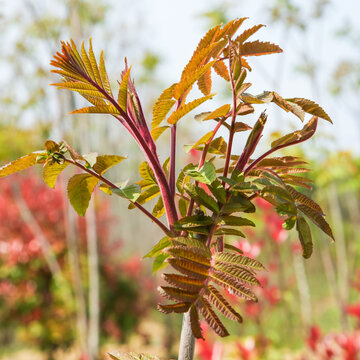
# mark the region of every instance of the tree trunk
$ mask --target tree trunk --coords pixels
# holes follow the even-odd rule
[[[96,226],[96,218],[95,214],[94,203],[91,202],[87,212],[86,221],[88,252],[88,261],[89,283],[89,321],[88,344],[91,359],[97,359],[99,355],[99,333],[100,311],[99,288],[99,265],[97,241]]]
[[[183,319],[181,335],[180,342],[179,351],[179,355],[178,360],[193,360],[194,355],[195,343],[195,339],[192,332],[190,320],[190,313],[188,312],[183,315]]]

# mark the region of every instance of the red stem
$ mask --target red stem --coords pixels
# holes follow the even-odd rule
[[[128,126],[131,131],[130,132],[144,152],[153,170],[159,186],[163,199],[169,226],[171,227],[178,219],[175,205],[174,200],[167,181],[166,176],[161,166],[158,158],[155,150],[155,143],[152,152],[151,150],[146,142],[141,135],[138,129],[134,123],[115,100],[114,98],[110,96],[110,95],[88,76],[84,74],[88,82],[89,82],[101,92],[106,98],[119,112]]]
[[[175,182],[176,152],[176,124],[174,124],[171,128],[171,146],[170,163],[170,167],[169,186],[172,196],[174,199],[175,191]]]
[[[229,55],[229,74],[232,91],[233,106],[232,111],[232,120],[230,129],[228,145],[225,162],[223,176],[227,177],[228,173],[231,156],[232,148],[236,118],[236,94],[235,87],[232,70],[231,58]],[[223,183],[224,186],[224,180],[222,183]]]
[[[65,158],[65,161],[74,165],[93,176],[97,178],[112,188],[120,189],[119,188],[119,187],[114,184],[113,183],[97,173],[87,168],[81,164],[73,160]],[[162,223],[147,210],[140,204],[138,202],[129,200],[129,201],[141,211],[154,222],[163,230],[166,235],[171,236],[171,231]]]

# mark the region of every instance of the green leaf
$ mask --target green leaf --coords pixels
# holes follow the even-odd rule
[[[255,207],[250,200],[240,194],[236,195],[232,195],[229,202],[224,205],[221,210],[222,215],[223,214],[229,214],[235,212],[243,212],[250,213],[255,212]]]
[[[111,167],[123,161],[127,157],[124,157],[116,155],[100,155],[102,156],[97,156],[95,164],[93,166],[93,170],[97,173],[101,175],[102,175]]]
[[[275,204],[277,213],[281,216],[296,216],[297,214],[297,209],[294,203],[286,202],[288,203]],[[271,203],[270,199],[267,198],[265,199]]]
[[[177,221],[174,225],[175,227],[179,228],[184,229],[201,226],[205,226],[212,225],[213,221],[213,220],[210,216],[200,215],[190,215],[192,216],[187,216]]]
[[[150,187],[149,187],[138,196],[136,201],[141,204],[143,204],[153,199],[159,195],[160,194],[160,190],[158,185],[154,185]],[[129,204],[129,209],[133,209],[136,207],[132,204]]]
[[[206,207],[216,213],[220,212],[219,211],[219,208],[215,200],[205,192],[205,190],[193,184],[189,183],[186,183],[184,187],[187,193],[198,203],[205,206]]]
[[[182,194],[184,193],[184,185],[189,182],[190,182],[190,177],[185,174],[185,173],[188,169],[192,169],[196,166],[193,164],[188,164],[181,170],[179,174],[176,182],[176,186],[179,192]]]
[[[140,196],[141,192],[140,186],[137,184],[130,184],[132,185],[125,186],[118,188],[111,188],[112,191],[117,195],[124,198],[129,200],[133,202],[135,202],[138,198]]]
[[[265,186],[261,191],[262,196],[263,195],[265,194],[269,194],[272,196],[274,196],[282,201],[287,201],[293,203],[294,203],[293,197],[292,196],[287,189],[284,188],[279,186],[273,185],[267,185],[269,186]]]
[[[61,164],[55,162],[51,164],[51,163],[47,162],[44,166],[42,172],[42,176],[45,183],[51,188],[55,188],[56,181],[58,176],[69,164],[70,163],[65,162]]]
[[[230,190],[233,192],[240,193],[248,193],[248,192],[252,193],[257,191],[258,190],[257,186],[249,182],[239,182],[232,186],[231,186]]]
[[[84,216],[88,207],[91,197],[93,191],[98,182],[98,179],[88,174],[77,174],[70,178],[68,183],[67,188],[68,197],[72,206],[79,215]]]
[[[222,228],[224,227],[217,229],[214,234],[215,235],[230,235],[239,236],[244,238],[246,237],[241,231],[231,228]]]
[[[189,176],[193,179],[206,184],[211,184],[216,178],[216,170],[214,165],[210,162],[205,162],[203,166],[198,170],[197,171],[197,166],[192,167],[194,168],[189,168],[185,170],[185,174]]]
[[[182,217],[185,217],[187,213],[188,205],[188,201],[182,198],[180,198],[178,202],[178,205],[179,211]]]
[[[311,232],[310,228],[303,216],[297,216],[296,225],[296,229],[299,235],[299,239],[303,250],[303,257],[307,259],[311,256],[313,250],[313,246]]]
[[[223,215],[217,220],[217,224],[220,225],[240,226],[255,226],[254,222],[246,218],[239,217],[235,216]]]
[[[221,184],[219,180],[215,179],[208,187],[211,192],[215,197],[221,204],[225,204],[226,202],[227,196],[226,191],[222,184]]]
[[[167,237],[163,237],[158,243],[145,255],[142,257],[144,258],[148,257],[151,258],[155,257],[161,254],[163,249],[168,247],[171,246],[171,242],[169,238]]]
[[[46,153],[42,152],[34,152],[29,154],[28,154],[17,159],[1,167],[0,168],[0,178],[3,177],[13,174],[30,167],[36,164],[36,160],[39,155],[46,155]]]
[[[154,261],[153,264],[152,272],[154,273],[166,267],[168,264],[168,263],[164,261],[168,259],[170,255],[163,253],[160,254],[156,256]]]
[[[284,221],[283,225],[282,225],[284,229],[289,230],[290,230],[295,226],[296,222],[296,216],[291,216],[287,218]]]

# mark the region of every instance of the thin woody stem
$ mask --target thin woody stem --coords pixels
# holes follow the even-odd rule
[[[223,123],[226,121],[227,117],[226,116],[219,120],[219,121],[215,128],[214,128],[212,136],[209,138],[204,147],[200,161],[199,160],[198,170],[202,167],[205,161],[207,153],[211,143],[217,132]],[[194,201],[193,198],[191,198],[188,209],[187,214],[187,216],[190,216],[192,213],[194,205]],[[196,181],[195,183],[196,187],[198,185],[198,181]]]
[[[229,167],[231,156],[232,148],[234,133],[236,118],[236,94],[234,80],[232,70],[231,58],[229,55],[229,74],[232,91],[233,106],[232,111],[232,118],[229,137],[228,145],[225,162],[223,176],[227,177],[229,169]],[[230,47],[231,43],[229,43]],[[224,186],[224,181],[223,184]]]
[[[158,181],[159,186],[163,199],[167,217],[170,228],[177,219],[177,214],[175,205],[171,191],[165,175],[164,171],[161,166],[158,158],[155,151],[155,144],[152,144],[152,151],[149,146],[141,135],[138,129],[134,123],[129,117],[123,110],[114,98],[110,95],[100,86],[95,82],[87,75],[83,74],[87,81],[97,88],[105,97],[119,112],[121,116],[124,120],[122,122],[120,117],[118,120],[123,123],[126,123],[126,127],[130,132],[137,142],[140,147],[144,152],[151,166]]]
[[[169,186],[172,196],[174,199],[175,191],[175,177],[176,157],[176,124],[174,124],[171,128],[171,146],[170,163],[170,167]]]
[[[90,169],[87,169],[86,167],[79,163],[73,160],[65,158],[65,161],[74,165],[93,176],[97,178],[112,188],[118,189],[120,188],[107,179],[95,172]],[[172,234],[170,230],[161,222],[153,215],[140,204],[138,202],[129,200],[129,201],[141,211],[154,222],[163,230],[165,234],[169,236]]]

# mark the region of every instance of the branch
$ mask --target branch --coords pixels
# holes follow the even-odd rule
[[[227,177],[228,173],[231,156],[232,148],[236,118],[236,94],[234,80],[232,71],[231,56],[229,56],[229,74],[232,91],[233,106],[232,111],[232,118],[229,136],[228,146],[227,150],[225,163],[224,168],[223,177]],[[229,48],[231,44],[229,40]],[[223,182],[223,186],[224,184],[224,180]],[[229,50],[230,52],[230,47]]]
[[[110,95],[100,86],[95,82],[86,74],[82,73],[83,77],[90,83],[100,92],[104,95],[107,100],[119,111],[121,117],[117,117],[120,122],[124,125],[133,137],[144,152],[148,160],[158,182],[162,197],[163,197],[164,205],[168,221],[170,228],[177,220],[177,213],[171,190],[167,181],[164,171],[161,166],[156,153],[156,148],[155,144],[150,136],[152,142],[151,149],[143,137],[134,123],[123,110],[115,99]],[[122,122],[121,116],[124,120]]]
[[[175,182],[176,152],[176,124],[174,124],[171,128],[171,146],[170,163],[170,167],[169,186],[172,197],[173,198],[174,198],[175,192]]]
[[[97,178],[112,188],[118,189],[120,188],[113,183],[97,173],[87,168],[81,164],[73,160],[65,158],[65,161],[74,165],[93,176]],[[147,210],[139,203],[135,201],[132,201],[128,199],[131,203],[141,211],[154,222],[163,230],[166,235],[171,236],[172,232],[159,220]]]

